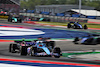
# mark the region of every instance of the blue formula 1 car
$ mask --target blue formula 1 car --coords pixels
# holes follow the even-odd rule
[[[54,45],[54,42],[52,41],[47,42],[37,41],[36,44],[30,47],[28,47],[27,51],[28,55],[35,56],[54,56],[55,58],[59,58],[61,55],[61,51],[59,47],[54,47],[53,43]]]
[[[80,44],[79,43],[81,44],[88,45],[95,45],[100,44],[100,36],[95,36],[97,37],[88,37],[80,38],[76,37],[73,42],[76,44]]]
[[[41,40],[27,41],[15,41],[15,43],[11,43],[9,47],[9,52],[13,52],[11,53],[15,52],[13,53],[17,52],[21,54],[19,55],[24,55],[37,56],[54,56],[55,58],[59,58],[61,55],[61,51],[59,47],[55,47],[55,42],[53,41],[46,41],[44,38],[43,40],[39,41]],[[44,42],[44,40],[45,40],[45,41]]]
[[[9,16],[8,18],[8,22],[19,23],[23,22],[22,21],[22,19],[21,18],[16,16],[17,17]]]
[[[70,22],[69,24],[68,22],[67,28],[80,29],[88,29],[87,25],[82,26],[82,25],[77,22]]]

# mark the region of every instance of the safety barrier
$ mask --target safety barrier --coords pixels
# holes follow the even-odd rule
[[[54,16],[41,14],[29,13],[20,13],[20,15],[27,16],[31,17],[29,16],[33,17],[38,18],[45,18],[43,17],[49,18],[51,22],[67,22],[74,21],[72,22],[78,21],[79,22],[83,22],[87,23],[88,19],[86,18],[78,18],[72,17],[60,16]],[[63,15],[62,13],[61,15]]]

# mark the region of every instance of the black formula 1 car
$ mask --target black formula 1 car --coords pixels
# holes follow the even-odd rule
[[[11,43],[9,46],[9,52],[13,53],[17,52],[21,54],[19,55],[25,55],[25,53],[28,52],[24,50],[26,49],[31,46],[30,45],[29,43],[28,45],[27,42],[31,42],[32,41],[14,41],[14,43]],[[31,44],[32,45],[32,43]]]
[[[17,17],[9,16],[8,18],[8,22],[18,23],[22,23],[22,19],[21,18],[16,16]]]
[[[82,26],[82,25],[77,22],[70,22],[69,24],[68,22],[67,28],[80,29],[88,29],[87,25]]]
[[[88,45],[95,45],[100,44],[100,36],[96,36],[98,37],[88,37],[80,38],[76,37],[73,42],[76,44],[80,44],[79,43],[81,44]]]
[[[43,40],[39,40],[29,41],[15,41],[15,43],[11,43],[9,47],[9,52],[13,52],[11,53],[16,52],[20,53],[20,55],[24,55],[37,56],[54,56],[55,58],[59,58],[61,55],[61,51],[59,47],[55,47],[55,42],[53,41],[46,41],[47,39],[48,38],[44,39],[43,37]],[[44,42],[44,40],[45,40],[45,41]]]

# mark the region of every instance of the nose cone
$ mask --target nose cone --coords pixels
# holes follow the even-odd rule
[[[43,48],[43,50],[48,54],[46,55],[50,55],[50,52],[48,48],[46,47]]]

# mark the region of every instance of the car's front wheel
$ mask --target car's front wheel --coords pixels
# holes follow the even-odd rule
[[[84,25],[84,29],[88,29],[87,25]]]
[[[53,53],[57,53],[59,55],[54,55],[55,58],[60,58],[60,55],[61,51],[59,47],[58,47],[54,48],[54,49]]]

